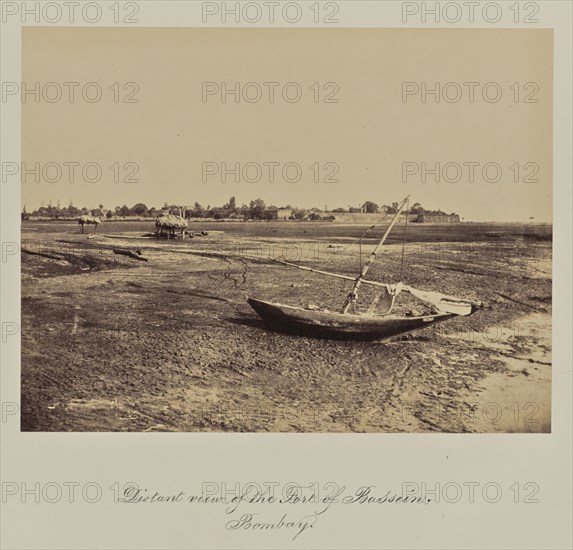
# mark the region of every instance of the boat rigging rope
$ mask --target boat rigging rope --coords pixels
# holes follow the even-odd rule
[[[386,212],[375,224],[371,226],[361,235],[356,239],[340,250],[335,250],[326,253],[326,256],[322,259],[323,263],[327,256],[332,257],[339,255],[343,253],[358,242],[362,243],[361,242],[364,237],[371,231],[381,224],[391,213]],[[279,296],[274,300],[279,301],[293,291],[297,287],[293,286]],[[300,285],[304,284],[313,274],[311,271],[307,276],[303,278],[301,282],[296,284]]]

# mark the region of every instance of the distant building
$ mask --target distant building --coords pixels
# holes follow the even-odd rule
[[[437,215],[431,215],[423,213],[419,213],[416,222],[421,223],[460,223],[460,219],[459,215],[455,214],[451,214],[449,215],[445,214]]]
[[[284,208],[278,208],[276,212],[276,219],[281,220],[288,220],[293,214],[292,209]]]

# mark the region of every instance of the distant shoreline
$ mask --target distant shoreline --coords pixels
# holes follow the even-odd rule
[[[359,222],[343,222],[319,220],[314,221],[308,220],[244,220],[227,218],[225,219],[203,218],[189,218],[187,223],[241,223],[284,224],[307,224],[311,225],[322,224],[335,224],[338,226],[353,226],[360,225],[369,226],[373,224],[367,221]],[[503,225],[553,226],[553,222],[539,221],[462,221],[454,223],[448,222],[443,223],[439,222],[415,222],[409,221],[408,224],[418,226],[451,226],[453,227],[462,225],[466,226],[473,225]],[[61,223],[66,222],[77,224],[77,218],[41,218],[31,217],[26,220],[22,220],[22,223]],[[141,217],[119,218],[114,218],[110,219],[101,219],[102,223],[123,223],[146,222],[155,223],[155,217]],[[398,225],[403,225],[403,223],[398,222]]]

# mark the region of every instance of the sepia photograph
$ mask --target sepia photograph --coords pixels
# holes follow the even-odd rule
[[[4,175],[21,181],[21,427],[22,431],[127,432],[236,432],[551,433],[552,337],[552,31],[543,29],[332,29],[62,28],[29,27],[22,30],[22,82],[4,90],[8,100],[22,100],[22,162],[4,164]]]
[[[186,0],[0,1],[0,360],[0,546],[6,550],[373,549],[572,549],[572,361],[573,3],[560,1]]]

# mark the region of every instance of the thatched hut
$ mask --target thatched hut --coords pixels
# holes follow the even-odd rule
[[[93,231],[94,235],[96,233],[98,224],[102,223],[100,218],[95,216],[87,215],[83,215],[78,218],[78,222],[81,226],[81,233],[84,234],[84,225],[86,224],[94,226]]]
[[[179,215],[167,214],[156,217],[156,234],[158,238],[164,237],[168,239],[175,238],[175,231],[181,231],[181,238],[185,238],[185,232],[187,228],[187,221]]]

